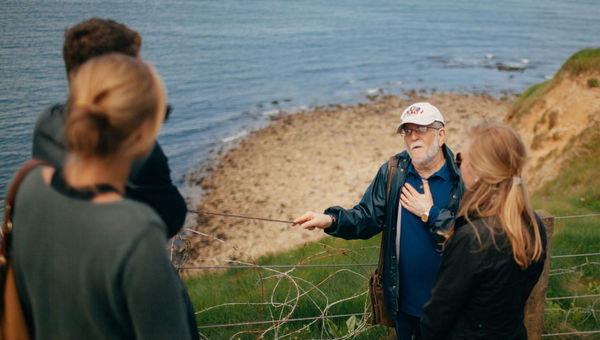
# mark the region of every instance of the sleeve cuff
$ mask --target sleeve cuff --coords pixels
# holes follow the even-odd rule
[[[440,209],[434,205],[430,208],[429,215],[429,217],[427,223],[426,223],[429,227],[433,227],[435,225],[435,221],[436,221],[439,215],[440,211]]]
[[[338,218],[339,213],[332,207],[326,209],[323,213],[332,217],[332,224],[327,228],[323,230],[328,234],[334,233],[337,231],[338,227],[338,223],[339,217]]]

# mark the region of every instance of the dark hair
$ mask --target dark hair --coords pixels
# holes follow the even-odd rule
[[[65,64],[67,75],[76,70],[86,61],[94,57],[109,53],[116,52],[122,53],[133,57],[137,57],[141,48],[142,37],[136,32],[130,29],[126,26],[109,19],[103,19],[95,17],[82,22],[65,31],[65,39],[63,47],[63,57]]]

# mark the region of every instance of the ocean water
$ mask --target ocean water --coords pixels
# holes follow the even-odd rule
[[[267,123],[269,116],[282,112],[294,112],[318,105],[333,103],[353,104],[365,100],[366,95],[377,93],[401,94],[411,90],[432,90],[490,94],[519,93],[534,84],[550,78],[568,57],[582,48],[600,46],[600,2],[593,0],[478,1],[474,0],[389,1],[243,0],[65,1],[0,1],[0,192],[4,194],[6,185],[16,170],[30,155],[32,129],[38,114],[49,104],[65,101],[67,88],[61,52],[64,29],[93,16],[112,18],[140,32],[143,37],[142,57],[154,64],[164,79],[174,111],[158,137],[170,161],[174,178],[188,197],[194,198],[200,191],[185,184],[186,176],[205,164],[215,152]]]

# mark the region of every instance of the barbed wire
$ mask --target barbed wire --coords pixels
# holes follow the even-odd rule
[[[330,330],[324,322],[329,319],[342,317],[329,315],[330,310],[337,305],[353,299],[363,299],[363,313],[356,313],[350,316],[364,315],[352,332],[337,339],[345,339],[367,330],[368,304],[366,287],[367,275],[345,268],[339,268],[322,279],[318,282],[310,282],[294,274],[298,266],[313,267],[319,267],[324,265],[313,265],[309,262],[332,256],[345,256],[353,262],[346,265],[362,265],[354,267],[366,267],[358,261],[366,262],[366,258],[360,253],[363,249],[376,247],[364,247],[356,249],[340,249],[324,244],[320,244],[324,249],[301,261],[296,265],[286,265],[258,266],[255,261],[247,262],[236,260],[220,260],[230,264],[226,266],[202,266],[203,270],[207,267],[231,268],[242,267],[263,271],[267,271],[267,275],[260,276],[258,280],[262,288],[267,281],[271,281],[270,294],[265,295],[261,293],[261,302],[230,302],[211,306],[196,312],[199,317],[207,312],[238,306],[252,306],[261,308],[269,306],[266,315],[261,314],[260,320],[227,324],[205,325],[200,326],[198,330],[207,330],[222,327],[234,327],[271,325],[265,329],[242,330],[230,336],[231,340],[243,334],[254,334],[257,338],[261,338],[270,333],[275,335],[276,339],[284,339],[304,330],[308,330],[317,323],[323,322],[320,329],[324,338],[331,338],[329,334]],[[342,274],[348,274],[358,276],[357,282],[366,282],[362,286],[351,294],[332,301],[326,292],[321,289],[324,284]],[[310,321],[295,330],[283,329],[283,325],[301,318],[291,318],[301,300],[316,309],[318,317],[310,317],[299,321]],[[276,294],[285,281],[288,291],[285,296],[277,298]],[[209,237],[214,240],[219,239],[204,233],[199,232],[195,234]],[[200,337],[208,339],[207,335],[200,333]]]
[[[328,319],[341,318],[345,317],[360,316],[370,317],[370,313],[355,313],[351,314],[325,315],[321,315],[316,317],[292,318],[285,320],[287,322],[312,321],[313,320]],[[218,328],[233,327],[248,326],[257,325],[272,324],[270,323],[285,321],[283,320],[271,320],[269,321],[250,322],[240,323],[221,324],[198,326],[198,329]]]
[[[178,269],[185,270],[197,270],[220,269],[228,270],[231,269],[245,269],[243,270],[262,268],[322,268],[345,267],[370,267],[377,266],[377,263],[341,263],[339,264],[319,264],[313,265],[291,264],[287,265],[283,264],[279,265],[247,265],[249,266],[242,265],[232,266],[228,265],[214,266],[184,266],[178,267]],[[558,258],[589,257],[592,256],[600,256],[600,253],[587,253],[585,254],[572,254],[551,256],[551,259]],[[356,249],[379,249],[379,246],[373,246],[371,247],[362,247]],[[596,264],[598,263],[591,262],[587,264]],[[203,235],[208,236],[207,234],[199,233]],[[568,272],[572,272],[571,267]]]
[[[581,215],[563,216],[558,216],[553,218],[557,220],[564,219],[578,218],[591,217],[596,217],[600,216],[600,214],[585,214]]]
[[[600,297],[600,294],[590,294],[586,295],[578,295],[574,296],[556,297],[546,298],[546,301],[562,300],[567,299],[587,298],[594,297]]]
[[[573,254],[557,255],[553,255],[552,254],[551,259],[560,258],[565,258],[580,257],[599,256],[600,256],[600,253],[589,253],[585,254]]]
[[[543,334],[540,336],[545,337],[563,336],[568,335],[583,335],[600,334],[600,330],[594,331],[580,331],[561,333],[555,333]]]
[[[549,272],[549,277],[567,274],[574,273],[578,270],[587,266],[600,265],[600,263],[598,262],[590,262],[588,261],[584,263],[579,265],[573,266],[569,268],[561,268],[551,269]]]
[[[344,264],[332,264],[310,265],[263,265],[241,266],[228,266],[224,265],[220,266],[197,266],[179,267],[179,269],[184,270],[193,270],[216,269],[241,269],[272,268],[270,269],[277,268],[323,268],[346,267],[372,267],[378,265],[375,263],[361,264],[349,263]]]
[[[216,269],[255,269],[259,275],[258,279],[261,291],[261,302],[229,302],[208,307],[195,312],[201,319],[203,314],[225,308],[243,307],[260,308],[259,319],[246,322],[224,323],[197,326],[202,338],[210,338],[201,332],[221,328],[248,327],[258,327],[258,329],[242,330],[230,336],[231,340],[243,334],[252,334],[261,339],[270,333],[276,339],[288,338],[305,330],[313,330],[315,325],[320,324],[321,338],[348,339],[369,329],[367,322],[370,316],[366,285],[369,276],[351,269],[355,268],[374,267],[377,263],[368,263],[366,256],[362,250],[371,249],[379,249],[379,246],[364,247],[355,249],[340,249],[321,243],[316,243],[326,248],[295,264],[283,264],[259,265],[253,260],[249,262],[220,259],[200,259],[226,262],[228,265],[214,265],[182,266],[177,269],[186,271]],[[332,300],[322,288],[324,284],[342,274],[357,275],[364,284],[351,294]],[[327,320],[352,317],[359,318],[356,328],[343,335],[333,335],[328,327]],[[311,282],[294,274],[297,269],[334,268],[334,271],[318,282]],[[363,313],[329,314],[334,306],[354,299],[364,299]],[[551,270],[550,276],[574,273],[586,266],[600,264],[586,259],[586,263],[568,268],[562,268]],[[302,300],[316,311],[315,316],[301,317],[292,317]],[[311,262],[333,257],[338,255],[345,256],[352,263],[315,264]],[[213,215],[259,220],[268,222],[293,223],[289,221],[218,213],[207,213]],[[554,301],[572,299],[599,298],[600,294],[586,294],[588,295],[553,297],[546,298],[547,301]],[[566,314],[566,320],[577,309],[590,314],[586,318],[595,317],[596,309],[575,307],[567,310],[558,309]],[[591,253],[552,255],[552,259],[600,256],[600,253]],[[189,233],[209,238],[227,245],[226,241],[218,237],[189,228],[185,228]],[[580,331],[576,332],[542,334],[542,337],[585,334],[596,334],[600,331]],[[600,214],[589,214],[585,215],[559,216],[554,219],[583,218],[600,216]],[[283,326],[291,322],[307,322],[293,330]],[[285,285],[287,292],[283,297],[275,292]],[[263,288],[267,281],[271,282],[269,292],[265,295]],[[266,271],[265,275],[260,275],[261,271]],[[545,311],[552,311],[555,309],[549,308]],[[260,326],[270,325],[266,329]],[[197,211],[190,211],[196,213],[206,213]]]

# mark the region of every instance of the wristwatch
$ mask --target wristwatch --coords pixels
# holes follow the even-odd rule
[[[422,213],[420,217],[422,221],[422,222],[427,223],[427,222],[429,218],[429,211],[425,211],[427,212]]]

